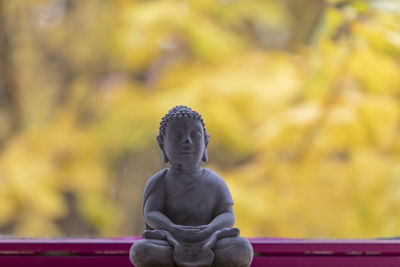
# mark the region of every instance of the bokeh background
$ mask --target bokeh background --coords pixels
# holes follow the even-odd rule
[[[107,237],[139,235],[143,229],[142,208],[142,192],[148,177],[164,167],[156,141],[160,119],[172,107],[179,104],[188,105],[202,114],[211,137],[207,167],[216,171],[224,177],[233,195],[238,226],[246,237],[353,238],[387,237],[400,235],[400,2],[396,0],[192,0],[188,1],[90,0],[0,0],[0,233],[4,236],[35,237]]]

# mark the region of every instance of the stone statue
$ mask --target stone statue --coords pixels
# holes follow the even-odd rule
[[[137,242],[131,247],[130,254],[131,261],[136,267],[155,266],[203,267],[210,266],[224,267],[229,266],[245,267],[250,266],[253,256],[253,250],[251,245],[246,239],[239,236],[239,229],[233,228],[234,222],[233,201],[228,188],[223,179],[216,173],[208,169],[201,167],[201,161],[207,162],[207,148],[209,137],[200,114],[185,106],[176,106],[165,115],[160,124],[160,130],[157,140],[162,152],[163,160],[170,163],[170,167],[159,172],[150,178],[145,188],[143,200],[144,217],[147,229],[143,233],[143,239]]]

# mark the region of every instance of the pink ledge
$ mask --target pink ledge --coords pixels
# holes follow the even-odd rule
[[[335,240],[266,238],[254,238],[249,239],[253,246],[255,254],[252,267],[269,266],[330,266],[334,267],[341,266],[400,266],[400,240],[394,239],[375,239],[365,240],[353,239]],[[12,267],[17,266],[54,266],[58,267],[71,266],[77,267],[84,266],[111,267],[124,266],[132,266],[129,261],[129,247],[141,237],[124,237],[111,239],[27,239],[15,238],[0,239],[0,266]]]

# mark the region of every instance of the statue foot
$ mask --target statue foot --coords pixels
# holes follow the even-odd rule
[[[166,240],[157,240],[143,239],[134,243],[130,250],[130,259],[133,264],[137,267],[154,267],[159,266],[172,267],[176,267],[172,258],[173,249]]]
[[[148,239],[166,240],[167,239],[165,233],[163,231],[157,230],[145,230],[142,235],[143,238]]]

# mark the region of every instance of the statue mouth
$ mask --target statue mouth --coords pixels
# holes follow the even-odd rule
[[[195,153],[191,151],[183,151],[185,152],[180,152],[181,155],[191,155]]]

